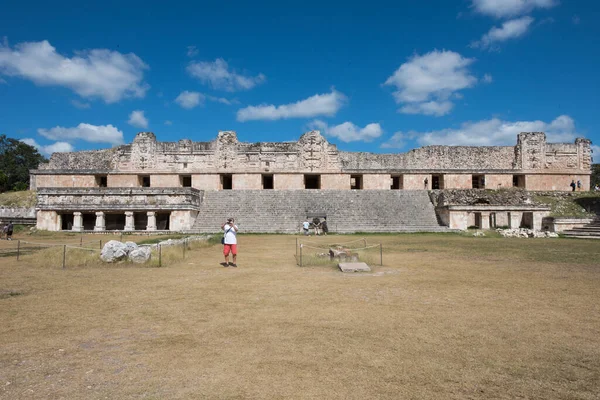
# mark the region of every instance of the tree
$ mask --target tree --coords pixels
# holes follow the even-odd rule
[[[0,135],[0,192],[11,190],[21,190],[29,188],[29,169],[35,169],[43,162],[47,162],[47,159],[40,154],[37,149],[16,139],[9,138],[5,135]]]
[[[593,189],[594,188],[596,184],[600,185],[600,164],[592,164],[591,184],[591,188]]]

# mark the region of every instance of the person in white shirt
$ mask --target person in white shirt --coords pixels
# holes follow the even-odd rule
[[[238,226],[234,222],[234,218],[228,218],[226,223],[222,224],[221,228],[224,232],[223,244],[224,246],[223,251],[225,262],[221,264],[226,267],[230,265],[237,268],[237,238]],[[229,256],[230,252],[232,254],[232,258],[233,262],[229,264]]]
[[[304,235],[306,236],[310,236],[309,234],[310,222],[309,224],[308,219],[307,217],[303,223],[303,227]]]

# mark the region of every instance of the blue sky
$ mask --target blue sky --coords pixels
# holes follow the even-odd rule
[[[550,141],[571,141],[582,136],[600,144],[598,118],[600,45],[600,3],[594,1],[538,0],[470,0],[376,1],[367,2],[306,1],[289,5],[284,2],[152,2],[73,2],[47,3],[10,2],[2,7],[0,21],[0,132],[38,146],[42,152],[94,149],[130,142],[138,131],[153,131],[162,142],[187,138],[198,141],[214,140],[219,130],[236,130],[239,140],[248,142],[297,140],[307,130],[318,129],[342,151],[402,152],[428,144],[471,145],[514,145],[519,131],[545,131]]]

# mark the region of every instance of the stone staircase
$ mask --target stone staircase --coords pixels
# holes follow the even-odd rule
[[[600,239],[600,215],[597,215],[592,222],[581,227],[563,231],[562,234],[566,236],[572,237],[583,238],[591,238]]]
[[[326,216],[330,232],[343,233],[366,232],[448,232],[448,228],[440,225],[427,191],[339,190],[292,190],[288,191],[268,190],[226,190],[224,191],[205,191],[197,218],[191,232],[198,233],[211,233],[220,231],[221,224],[230,216],[234,217],[242,232],[295,233],[301,231],[301,225],[306,217]]]

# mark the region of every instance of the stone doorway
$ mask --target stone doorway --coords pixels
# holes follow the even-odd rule
[[[72,213],[68,214],[61,214],[61,229],[64,230],[72,230],[73,225],[74,221],[74,217]]]
[[[224,190],[232,190],[232,175],[230,174],[223,174],[220,176],[221,184],[221,189]]]
[[[320,175],[310,175],[306,174],[308,175],[304,175],[304,179],[305,189],[320,189],[321,180],[320,179]]]
[[[157,229],[160,230],[169,230],[170,228],[170,213],[157,213],[156,215],[156,219]]]
[[[134,230],[146,230],[147,226],[148,220],[147,212],[135,212],[134,215]]]
[[[106,215],[105,213],[105,220],[106,230],[124,230],[125,226],[125,214],[123,213],[117,213],[111,214],[107,213]]]

